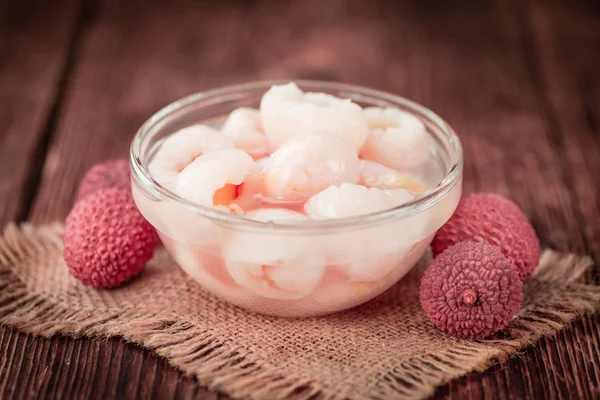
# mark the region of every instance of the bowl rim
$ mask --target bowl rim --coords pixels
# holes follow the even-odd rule
[[[263,80],[231,85],[192,94],[172,102],[155,113],[143,123],[134,136],[130,148],[130,162],[133,184],[138,183],[146,191],[150,191],[192,209],[200,215],[209,219],[216,223],[255,230],[303,232],[314,230],[320,232],[359,228],[413,216],[432,207],[448,195],[460,181],[464,162],[462,146],[460,140],[450,125],[432,110],[404,97],[367,87],[339,82],[311,80]],[[243,92],[261,89],[268,90],[271,86],[284,84],[295,82],[300,88],[316,90],[320,88],[345,92],[398,104],[410,111],[416,112],[426,117],[447,136],[451,166],[448,172],[437,186],[408,202],[392,208],[361,215],[324,220],[262,221],[249,218],[243,215],[231,214],[218,209],[200,205],[179,196],[156,181],[142,162],[141,156],[144,139],[156,125],[167,119],[173,114],[200,101],[234,95],[238,92]]]

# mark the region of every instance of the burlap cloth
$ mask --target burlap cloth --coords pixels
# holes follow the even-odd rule
[[[552,335],[583,313],[596,311],[600,306],[600,287],[579,282],[583,273],[592,263],[590,258],[571,255],[561,256],[549,250],[544,251],[538,269],[525,285],[525,296],[521,311],[505,330],[490,340],[470,341],[453,339],[434,328],[421,311],[418,300],[418,289],[422,266],[415,269],[397,285],[378,298],[356,309],[326,317],[296,320],[267,317],[249,313],[214,298],[185,276],[161,248],[140,278],[120,289],[99,291],[83,286],[69,275],[61,256],[62,225],[55,224],[37,228],[9,226],[0,239],[0,322],[45,337],[57,334],[98,337],[117,336],[154,350],[179,369],[196,377],[203,384],[235,397],[319,399],[422,398],[431,395],[436,387],[473,370],[481,370],[529,345],[544,335]]]

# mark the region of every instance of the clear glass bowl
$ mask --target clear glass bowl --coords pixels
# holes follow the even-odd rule
[[[444,177],[437,186],[410,202],[392,209],[366,215],[325,221],[262,222],[195,204],[180,197],[157,182],[148,171],[148,166],[160,141],[180,129],[198,123],[220,125],[231,111],[239,107],[258,107],[262,95],[274,84],[286,83],[271,81],[231,86],[189,96],[167,106],[151,117],[138,131],[131,145],[132,188],[135,201],[141,213],[157,229],[165,247],[183,270],[209,292],[235,305],[261,313],[290,317],[322,315],[353,307],[374,298],[400,280],[424,254],[437,230],[451,217],[461,196],[463,155],[459,140],[451,128],[435,113],[407,99],[375,90],[340,83],[297,81],[298,86],[305,91],[322,92],[350,99],[362,106],[397,107],[413,114],[423,121],[430,137],[430,155],[441,168]],[[265,277],[265,271],[287,285],[284,291],[273,280]],[[293,261],[268,263],[283,258]]]

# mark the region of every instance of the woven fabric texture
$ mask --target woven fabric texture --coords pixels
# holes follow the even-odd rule
[[[0,322],[31,333],[48,337],[57,334],[96,337],[118,336],[153,350],[184,372],[195,376],[201,384],[239,398],[298,399],[385,399],[424,398],[433,394],[436,387],[474,370],[481,370],[511,355],[545,335],[552,335],[582,314],[596,312],[600,307],[600,286],[582,283],[582,275],[592,263],[590,258],[544,251],[538,268],[525,285],[524,301],[520,312],[507,328],[488,340],[472,341],[454,339],[435,329],[421,311],[418,299],[419,284],[424,262],[387,292],[363,306],[327,317],[300,319],[283,319],[252,314],[221,301],[205,292],[176,266],[163,248],[159,249],[143,274],[128,285],[115,290],[97,290],[84,286],[70,276],[62,258],[62,224],[53,224],[40,227],[9,225],[0,239]]]

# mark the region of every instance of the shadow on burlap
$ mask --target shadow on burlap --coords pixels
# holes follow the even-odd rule
[[[582,274],[592,263],[590,258],[544,251],[538,268],[526,284],[523,308],[506,329],[490,340],[472,341],[454,339],[440,332],[429,323],[419,306],[418,293],[422,266],[416,268],[398,284],[373,301],[349,311],[326,317],[296,320],[262,316],[246,312],[212,297],[183,274],[161,247],[143,274],[127,286],[114,290],[95,290],[82,285],[69,275],[62,259],[62,225],[55,224],[37,228],[28,225],[7,227],[0,241],[0,322],[31,333],[47,337],[58,334],[95,337],[118,336],[153,350],[181,370],[196,377],[201,384],[236,397],[285,399],[289,398],[308,399],[424,398],[432,394],[436,387],[474,370],[482,370],[547,335],[552,335],[583,313],[592,313],[600,308],[600,286],[581,283]]]

